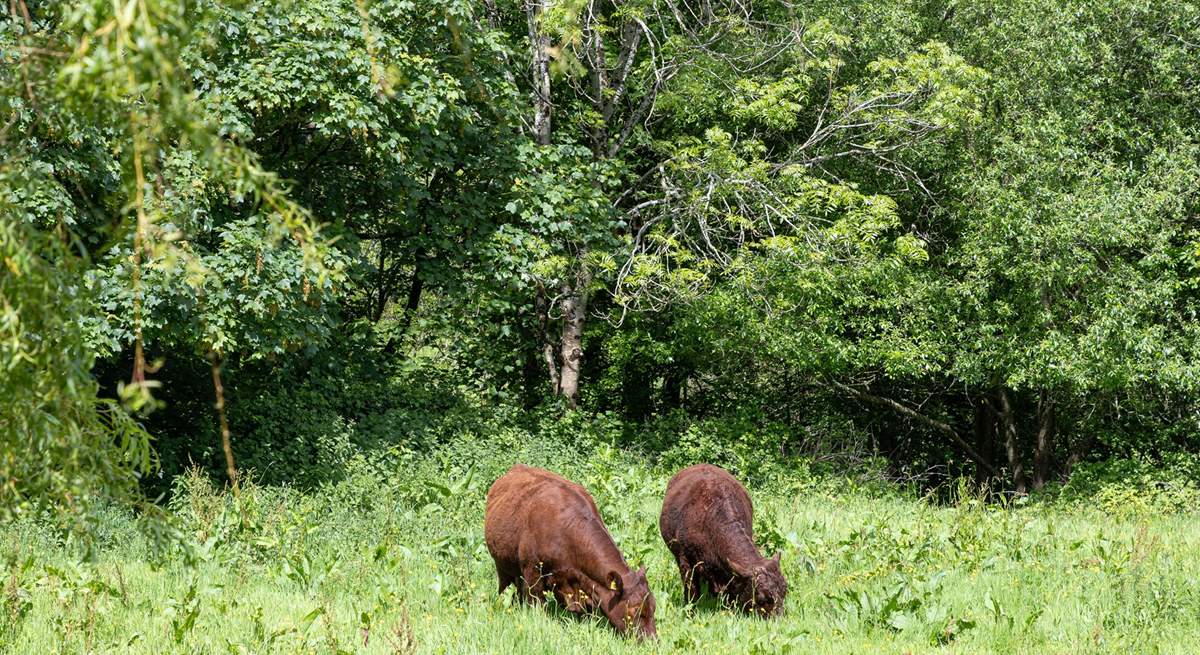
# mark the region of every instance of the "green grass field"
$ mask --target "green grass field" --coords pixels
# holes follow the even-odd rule
[[[1200,530],[1188,514],[1115,516],[1095,508],[1034,503],[1010,508],[969,499],[942,505],[886,488],[797,475],[751,490],[756,503],[756,536],[767,549],[781,549],[790,587],[785,618],[771,622],[739,616],[717,606],[682,606],[678,576],[657,531],[657,512],[669,472],[647,468],[610,449],[592,457],[554,458],[502,446],[471,458],[442,456],[409,461],[388,474],[368,469],[316,493],[248,485],[238,502],[197,476],[181,480],[171,505],[184,539],[159,549],[121,512],[103,521],[90,561],[34,521],[0,528],[0,653],[922,653],[1195,653],[1200,646]],[[497,597],[494,569],[482,541],[483,497],[491,480],[516,458],[553,465],[591,489],[611,530],[631,563],[646,565],[658,604],[658,641],[644,644],[618,638],[598,619],[582,621],[553,609],[515,607],[510,596]]]

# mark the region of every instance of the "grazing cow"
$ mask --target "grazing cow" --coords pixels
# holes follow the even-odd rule
[[[780,565],[780,554],[768,559],[760,555],[753,541],[751,500],[745,488],[725,470],[709,464],[700,464],[680,470],[668,483],[660,520],[660,530],[664,540],[676,559],[682,577],[685,602],[693,602],[700,597],[700,582],[708,582],[709,589],[743,610],[762,616],[782,615],[787,587]]]
[[[569,611],[578,614],[599,609],[620,635],[635,627],[640,638],[656,637],[655,602],[648,586],[645,568],[635,572],[630,569],[603,523],[593,499],[583,487],[547,470],[516,464],[493,484],[488,493],[485,517],[485,542],[495,562],[501,594],[511,584],[517,584],[518,598],[523,602],[541,603],[545,591],[551,591],[558,602]]]

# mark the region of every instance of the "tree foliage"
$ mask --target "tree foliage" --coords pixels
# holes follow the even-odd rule
[[[1195,7],[1132,0],[984,2],[769,2],[410,0],[15,2],[0,25],[0,198],[5,266],[0,268],[8,378],[5,469],[9,498],[62,505],[82,490],[125,489],[154,462],[147,430],[174,472],[191,456],[213,466],[214,417],[206,374],[225,370],[233,434],[255,434],[256,443],[231,447],[271,466],[303,468],[319,440],[357,449],[387,441],[375,425],[390,425],[396,444],[421,431],[418,408],[397,401],[359,402],[385,377],[432,367],[423,399],[474,389],[491,403],[619,413],[632,421],[625,433],[759,423],[781,451],[832,425],[848,425],[897,468],[941,466],[1023,490],[1048,484],[1083,459],[1197,447],[1197,289],[1200,230],[1197,220],[1199,23]],[[317,425],[289,430],[278,414],[253,405],[319,396]]]

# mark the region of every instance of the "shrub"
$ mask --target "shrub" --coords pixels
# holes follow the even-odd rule
[[[1060,502],[1097,507],[1108,514],[1123,516],[1186,512],[1200,506],[1200,455],[1189,453],[1173,453],[1156,460],[1146,457],[1112,459],[1101,462],[1079,464],[1073,472],[1069,481],[1055,495]]]

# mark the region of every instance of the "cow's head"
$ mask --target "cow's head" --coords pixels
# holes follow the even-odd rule
[[[780,566],[781,553],[777,553],[773,558],[764,558],[749,567],[731,566],[736,577],[728,587],[728,593],[732,596],[739,607],[753,614],[764,617],[774,617],[782,614],[787,590],[787,585]]]
[[[648,586],[645,567],[636,571],[628,570],[624,573],[613,571],[609,573],[607,583],[612,596],[602,606],[603,612],[619,634],[626,634],[631,630],[635,630],[638,638],[657,638],[655,619],[655,600]]]

